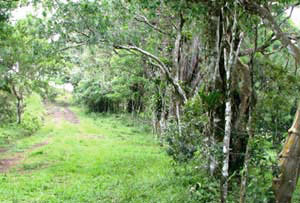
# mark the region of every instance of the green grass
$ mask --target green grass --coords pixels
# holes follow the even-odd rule
[[[45,109],[44,109],[41,97],[38,94],[34,93],[25,99],[25,107],[24,112],[22,118],[22,123],[23,124],[19,125],[15,123],[6,124],[2,124],[0,127],[0,147],[4,148],[10,146],[14,141],[25,137],[30,135],[40,127],[39,124],[41,123],[41,119],[45,113]]]
[[[44,202],[70,202],[74,203],[85,202],[187,202],[188,196],[188,186],[189,180],[183,182],[179,177],[174,175],[170,159],[154,140],[154,136],[148,133],[147,127],[131,121],[125,116],[113,115],[85,114],[83,110],[77,107],[70,108],[77,114],[80,120],[80,124],[72,124],[66,121],[56,125],[52,119],[46,119],[45,126],[32,136],[16,140],[11,148],[7,153],[0,155],[0,158],[12,156],[17,153],[24,153],[24,160],[18,165],[5,174],[0,174],[0,203],[13,202],[39,203]],[[49,144],[32,149],[32,145],[47,141]]]
[[[36,93],[34,93],[29,96],[29,97],[25,99],[26,106],[25,108],[25,112],[27,111],[32,113],[37,114],[41,116],[45,113],[44,107],[42,102],[42,98]]]

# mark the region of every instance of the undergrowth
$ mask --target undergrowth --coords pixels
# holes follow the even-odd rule
[[[14,156],[16,152],[24,154],[24,159],[6,174],[0,174],[0,202],[48,202],[68,202],[72,203],[89,202],[188,202],[203,202],[203,196],[194,191],[203,192],[207,188],[212,188],[214,184],[202,175],[201,171],[197,171],[181,166],[175,166],[164,150],[158,144],[150,132],[148,126],[134,120],[129,119],[128,115],[114,115],[88,114],[74,105],[71,110],[76,113],[80,120],[80,124],[74,124],[64,121],[57,123],[56,119],[47,118],[43,127],[33,136],[28,137],[16,141],[6,156]],[[44,146],[33,148],[37,144],[47,142]]]
[[[14,141],[14,140],[27,136],[31,135],[42,127],[42,120],[45,113],[45,110],[41,98],[38,94],[34,93],[25,99],[25,107],[24,112],[22,116],[22,120],[21,124],[17,124],[16,122],[8,123],[2,123],[0,126],[0,146],[3,145],[7,144]]]

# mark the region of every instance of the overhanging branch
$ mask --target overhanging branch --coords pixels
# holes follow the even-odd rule
[[[149,21],[146,17],[141,15],[137,15],[134,19],[139,22],[141,22],[147,25],[153,29],[161,33],[162,34],[166,35],[171,36],[171,34],[167,32],[164,31],[157,26],[153,24],[150,22]]]
[[[172,84],[179,96],[183,99],[184,103],[187,101],[187,97],[185,92],[180,85],[177,80],[174,79],[171,74],[167,66],[156,56],[138,47],[134,46],[129,46],[115,45],[114,48],[117,49],[122,49],[126,50],[131,51],[133,50],[142,54],[157,62],[156,67],[158,67],[162,73],[163,72],[166,76],[168,81]]]
[[[292,42],[287,33],[283,32],[279,25],[275,20],[271,13],[269,9],[249,0],[240,0],[240,1],[245,8],[247,10],[258,16],[263,20],[265,21],[267,26],[268,26],[272,29],[275,34],[277,39],[280,40],[283,46],[288,48],[289,53],[295,58],[296,63],[300,63],[300,49],[294,44]]]
[[[265,50],[266,49],[274,43],[277,39],[276,36],[274,39],[275,34],[273,33],[266,41],[264,44],[256,48],[252,48],[246,49],[242,51],[240,51],[239,56],[242,57],[240,56],[245,56],[250,55],[256,52],[264,52]]]

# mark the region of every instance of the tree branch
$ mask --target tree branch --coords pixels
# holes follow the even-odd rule
[[[251,55],[256,52],[264,52],[264,50],[273,44],[277,39],[276,36],[274,39],[275,34],[274,33],[267,39],[269,40],[266,40],[265,44],[264,44],[259,47],[255,48],[251,48],[241,51],[240,51],[239,55],[240,57],[243,56]]]
[[[187,97],[185,92],[180,85],[172,76],[167,66],[156,56],[138,47],[134,46],[129,46],[115,45],[114,48],[117,49],[124,49],[129,51],[133,50],[138,52],[144,55],[157,62],[156,67],[158,67],[166,76],[168,80],[172,84],[179,96],[183,99],[184,103],[187,101]]]
[[[73,45],[62,48],[63,49],[58,50],[58,52],[62,52],[67,50],[70,49],[79,47],[85,45],[85,43],[81,43],[79,44]]]
[[[294,57],[296,62],[300,64],[300,49],[292,43],[292,42],[287,33],[283,32],[282,30],[275,20],[268,8],[264,7],[263,7],[252,1],[248,0],[240,0],[246,9],[251,12],[261,17],[266,23],[266,25],[270,27],[274,32],[276,36],[281,42],[283,46],[288,48],[288,50],[293,57]]]
[[[153,29],[161,33],[162,34],[166,35],[171,36],[171,33],[166,32],[162,30],[157,26],[156,26],[149,22],[149,21],[146,17],[141,15],[136,15],[139,16],[134,18],[134,19],[139,22],[141,22],[149,26]]]

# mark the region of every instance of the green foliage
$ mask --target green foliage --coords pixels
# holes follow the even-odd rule
[[[210,98],[202,96],[197,96],[188,101],[185,106],[184,111],[184,115],[182,119],[181,130],[181,135],[179,132],[178,125],[174,123],[169,125],[166,134],[166,139],[168,146],[167,151],[170,156],[172,156],[175,161],[181,162],[185,162],[193,158],[196,152],[202,148],[204,137],[205,126],[207,125],[208,119],[207,115],[205,114],[206,108],[205,110],[205,105],[207,105],[207,100],[203,100],[202,98]]]
[[[23,115],[23,119],[21,124],[22,128],[23,128],[29,133],[27,134],[32,134],[32,133],[37,131],[41,126],[42,125],[42,121],[41,118],[30,112],[26,112],[25,110],[25,113]]]
[[[199,136],[200,135],[190,129],[189,126],[183,126],[185,125],[180,126],[181,128],[181,134],[180,134],[178,129],[178,125],[170,124],[169,125],[166,134],[166,138],[165,138],[168,145],[167,148],[167,153],[176,161],[180,163],[181,162],[186,162],[189,160],[194,157],[195,153],[200,145]]]
[[[251,150],[250,153],[251,160],[250,165],[249,181],[247,195],[248,200],[252,202],[268,202],[272,199],[274,195],[272,189],[272,178],[278,176],[274,173],[278,173],[277,162],[277,153],[273,146],[271,137],[273,136],[268,133],[264,134],[259,134],[254,137],[249,144]]]
[[[280,148],[282,140],[284,139],[283,135],[291,125],[297,106],[298,95],[293,93],[298,91],[300,87],[300,83],[296,78],[294,67],[287,68],[287,62],[282,60],[282,57],[276,56],[277,54],[270,59],[268,58],[257,57],[257,65],[261,65],[265,68],[262,70],[257,69],[255,87],[257,91],[256,117],[257,115],[256,123],[257,129],[261,129],[267,133],[272,133],[271,139],[275,148]]]
[[[80,103],[84,104],[88,107],[90,111],[99,112],[110,112],[108,111],[114,112],[118,110],[119,110],[119,105],[121,98],[115,97],[111,97],[110,98],[109,93],[111,93],[110,84],[108,83],[103,83],[99,80],[95,79],[87,79],[79,82],[79,83],[75,90],[75,100]]]
[[[13,0],[9,1],[5,0],[0,0],[0,24],[5,21],[7,21],[10,15],[10,11],[17,6],[18,0]],[[0,27],[0,33],[1,31],[1,25]]]
[[[17,139],[24,138],[24,136],[28,136],[33,134],[41,128],[43,124],[43,117],[45,116],[45,112],[43,104],[40,96],[35,93],[33,93],[33,94],[26,98],[26,105],[25,109],[23,122],[19,125],[15,123],[15,118],[13,121],[11,120],[4,122],[1,123],[0,130],[0,146],[8,144],[12,142]]]
[[[32,95],[25,100],[26,106],[24,111],[23,118],[21,125],[24,130],[30,135],[40,129],[43,123],[44,109],[41,97],[35,93],[32,94]]]
[[[15,123],[6,123],[6,124],[1,126],[0,129],[0,145],[1,147],[11,143],[12,142],[17,139],[24,138],[25,135],[28,135],[26,130],[23,129],[22,126],[18,125]]]
[[[42,100],[54,101],[55,101],[55,100],[60,93],[59,89],[56,88],[48,84],[43,84],[45,85],[41,85],[34,91],[36,92],[44,99]]]
[[[195,185],[191,187],[190,192],[191,190],[190,202],[206,202],[215,203],[219,202],[219,196],[220,192],[219,189],[219,185],[220,183],[213,177],[209,176],[205,176],[205,172],[202,172],[203,175],[199,177],[198,181]],[[199,171],[195,171],[198,172],[199,174]]]
[[[48,202],[118,202],[187,202],[199,202],[190,198],[190,193],[187,188],[202,179],[202,175],[181,172],[175,175],[169,158],[154,140],[152,135],[145,132],[136,126],[126,126],[125,123],[133,123],[127,118],[116,115],[86,114],[75,106],[72,110],[78,115],[80,120],[80,124],[72,124],[66,121],[57,124],[47,118],[45,126],[33,136],[27,137],[14,142],[15,147],[8,152],[10,156],[16,154],[12,151],[23,151],[25,158],[23,162],[5,174],[0,174],[0,202],[11,201],[18,201],[33,202],[37,201]],[[32,148],[33,146],[48,140],[49,144],[36,148]]]
[[[11,122],[15,119],[16,114],[14,100],[11,95],[6,92],[0,90],[0,123],[4,123]]]
[[[59,54],[55,49],[55,48],[45,36],[43,33],[44,26],[42,20],[31,16],[19,21],[14,25],[6,24],[4,33],[0,34],[0,91],[5,93],[6,97],[11,99],[4,99],[0,102],[6,102],[4,106],[10,107],[12,103],[19,103],[18,107],[18,111],[22,113],[24,108],[22,104],[25,98],[34,91],[41,93],[47,89],[49,77],[55,75],[63,63],[63,61]],[[35,124],[31,124],[39,121],[30,113],[26,113],[24,116],[25,119],[24,124],[27,129],[32,132],[34,131],[39,127],[32,126]],[[8,111],[5,117],[11,117]]]
[[[69,80],[75,88],[74,92],[75,100],[80,103],[86,105],[90,111],[101,112],[122,112],[126,111],[143,113],[146,107],[145,103],[150,100],[144,96],[151,87],[148,80],[143,73],[143,68],[139,61],[136,61],[136,57],[126,55],[122,57],[123,52],[118,55],[109,55],[96,47],[92,47],[89,49],[84,49],[80,56],[77,57],[82,61],[81,68],[79,68],[71,74]],[[95,60],[95,58],[100,57],[100,59]]]
[[[44,7],[44,21],[31,16],[12,25],[7,21],[10,11],[15,5],[15,1],[0,1],[0,122],[10,121],[15,117],[16,99],[22,100],[35,91],[45,98],[54,98],[57,93],[47,85],[51,76],[61,83],[69,81],[75,86],[74,96],[77,102],[86,105],[90,111],[101,112],[141,112],[149,117],[154,106],[156,117],[164,113],[168,128],[166,134],[167,152],[178,163],[190,163],[197,157],[201,157],[204,144],[210,129],[214,127],[214,111],[219,108],[221,126],[225,120],[224,115],[225,98],[223,92],[229,91],[224,70],[224,62],[226,43],[220,43],[220,50],[215,50],[216,38],[233,39],[230,30],[232,21],[233,1],[159,1],[134,0],[126,1],[91,1],[87,0],[71,1],[32,0],[36,3],[41,3]],[[261,23],[263,19],[244,9],[244,2],[239,2],[237,16],[238,32],[244,33],[241,52],[256,48],[260,51],[254,56],[253,75],[254,89],[256,93],[255,126],[257,136],[251,142],[251,161],[248,199],[258,202],[266,202],[271,196],[269,184],[275,170],[272,169],[277,151],[292,120],[298,98],[296,93],[300,88],[298,77],[299,73],[287,51],[277,39],[264,50],[261,50],[274,31],[267,27],[267,23]],[[133,176],[156,157],[135,153],[136,148],[127,157],[122,155],[132,148],[113,152],[118,158],[112,157],[114,162],[110,162],[97,157],[100,161],[93,165],[89,171],[81,171],[72,164],[82,165],[81,159],[88,158],[76,154],[70,154],[75,157],[64,169],[71,173],[78,172],[89,174],[89,180],[96,182],[92,185],[85,184],[85,192],[94,201],[161,201],[153,198],[158,192],[148,193],[144,190],[156,186],[164,188],[170,180],[158,179],[160,183],[148,181],[136,184],[134,179],[120,178],[128,185],[134,185],[132,188],[122,184],[121,193],[113,189],[120,184],[118,178],[113,178],[105,185],[101,185],[104,178],[98,176],[102,171],[108,177],[124,174]],[[192,185],[191,199],[175,197],[171,200],[168,196],[163,201],[181,202],[183,200],[203,202],[215,202],[219,192],[217,181],[209,177],[202,177],[196,182],[192,171],[184,183],[179,189],[174,186],[176,193]],[[33,95],[33,99],[27,99],[21,127],[12,125],[8,129],[0,129],[0,137],[10,137],[11,129],[24,130],[25,134],[31,134],[39,129],[42,123],[42,110],[40,99]],[[292,32],[297,33],[297,29],[292,29],[289,23],[280,23],[285,17],[285,11],[289,4],[298,2],[295,0],[284,0],[268,5],[270,11],[282,29],[296,41],[297,37]],[[183,105],[180,127],[173,119],[172,106],[177,95],[170,83],[171,78],[180,85],[191,99]],[[158,61],[136,52],[111,50],[122,45],[133,45],[153,54],[167,67],[170,74],[167,79],[165,72],[157,68]],[[73,187],[73,191],[54,191],[64,201],[83,202],[90,201],[85,195],[71,196],[78,193],[79,188]],[[206,87],[203,85],[198,95],[190,95],[193,84],[188,84],[199,76],[203,83],[211,84],[217,82],[207,89],[215,87],[219,90],[205,91]],[[75,136],[84,132],[98,132],[100,128],[83,123],[89,128],[80,127],[80,132],[76,127],[65,124],[72,132],[62,132]],[[234,93],[234,108],[240,108],[243,89]],[[38,169],[43,163],[25,163],[22,169],[31,170]],[[131,169],[125,159],[130,156],[136,156],[137,167]],[[108,153],[95,147],[92,152],[80,146],[84,150],[83,154],[93,157],[94,153]],[[234,118],[240,123],[249,112],[239,115],[239,109],[234,109]],[[232,184],[230,200],[235,201],[239,186]],[[233,78],[239,87],[244,83],[240,70]],[[208,150],[219,157],[221,142]],[[61,68],[66,66],[74,66],[69,78]],[[128,135],[137,137],[137,133],[142,133],[141,129],[131,129]],[[51,187],[51,182],[48,178],[45,185],[38,181],[37,186]],[[199,35],[199,42],[194,50],[191,42]],[[178,58],[173,57],[176,45],[180,45]],[[177,59],[181,68],[186,66],[186,70],[177,70],[174,63]],[[260,6],[267,5],[267,0],[256,0]],[[245,57],[240,57],[244,64],[248,62],[251,54]],[[94,192],[106,188],[107,184],[110,189],[101,194]],[[235,134],[233,130],[230,144],[235,145]],[[221,24],[216,26],[219,13],[222,13]],[[118,134],[118,139],[129,139],[128,136]],[[81,140],[78,144],[92,145],[88,141]],[[92,117],[98,125],[103,124],[97,120],[98,115]],[[218,140],[222,140],[223,132],[217,133]],[[119,123],[115,123],[108,128],[113,129],[118,127]],[[76,142],[70,138],[64,137],[65,142]],[[218,72],[212,69],[214,65],[220,65]],[[45,155],[45,152],[32,155],[36,157]],[[147,144],[136,137],[137,142]],[[47,18],[46,8],[51,14]],[[68,49],[77,46],[76,51]],[[218,64],[212,64],[217,57]],[[51,195],[38,199],[42,201]],[[125,162],[120,161],[119,157],[124,158]],[[239,143],[244,147],[248,143]],[[63,147],[59,152],[64,154]],[[53,201],[58,200],[52,195]],[[250,6],[252,1],[246,1]],[[96,185],[91,191],[86,191]],[[63,50],[65,55],[60,55]],[[167,195],[172,195],[168,190]],[[238,178],[233,175],[232,179]],[[100,179],[94,180],[96,176]]]
[[[210,111],[217,107],[216,106],[220,105],[222,97],[221,99],[221,95],[222,96],[220,92],[216,91],[205,92],[204,88],[203,88],[199,90],[199,95],[201,98],[201,100],[203,104],[203,108],[205,108],[205,109],[201,111],[204,112],[206,110],[206,111]],[[196,105],[200,107],[202,105],[193,104],[195,107]],[[199,113],[201,112],[196,111]],[[200,101],[199,98],[198,101]]]

